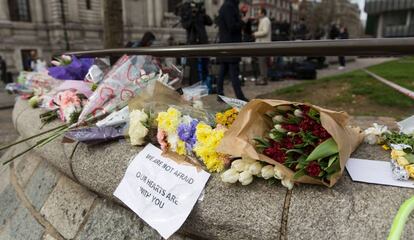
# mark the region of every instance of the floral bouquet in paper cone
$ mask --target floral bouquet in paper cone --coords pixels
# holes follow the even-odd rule
[[[230,129],[226,134],[217,150],[222,153],[243,157],[243,159],[233,162],[231,168],[221,176],[225,182],[237,182],[236,178],[245,185],[252,181],[254,175],[267,179],[274,177],[281,180],[283,185],[289,188],[293,187],[293,182],[325,185],[330,187],[334,185],[340,177],[344,169],[346,161],[362,140],[362,134],[356,129],[348,126],[348,114],[341,112],[335,112],[311,105],[277,100],[253,100],[244,107]]]

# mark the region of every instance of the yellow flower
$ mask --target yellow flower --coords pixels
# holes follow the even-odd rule
[[[196,126],[196,134],[197,142],[205,143],[208,141],[209,137],[211,134],[212,130],[211,126],[208,125],[202,122]]]
[[[400,166],[404,166],[409,165],[409,163],[406,158],[402,157],[398,157],[396,161],[397,161],[397,162]]]
[[[216,114],[216,124],[219,124],[227,127],[228,128],[232,125],[236,118],[238,113],[237,109],[233,108],[228,110],[223,113],[220,112]]]
[[[390,148],[388,145],[384,144],[383,146],[382,144],[382,148],[387,151],[391,149]]]
[[[402,150],[398,150],[392,149],[391,153],[391,157],[393,160],[397,160],[400,157],[402,157],[406,155],[407,154],[403,151]]]
[[[181,112],[174,108],[170,107],[166,112],[160,112],[158,115],[157,119],[156,119],[158,123],[158,128],[165,131],[170,134],[175,133],[178,126],[180,122]]]
[[[176,152],[180,155],[185,155],[186,153],[186,149],[185,142],[181,140],[179,140],[177,144],[177,147]]]
[[[405,166],[405,169],[408,171],[411,178],[414,178],[414,164],[409,165]]]

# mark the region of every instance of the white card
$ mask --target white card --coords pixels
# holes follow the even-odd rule
[[[178,230],[188,217],[209,178],[210,174],[202,170],[198,170],[194,166],[179,164],[172,160],[161,156],[162,151],[153,145],[149,143],[134,159],[129,165],[124,177],[113,194],[130,208],[143,220],[159,232],[161,236],[167,239]]]
[[[395,186],[409,188],[414,188],[414,181],[410,180],[406,181],[402,181],[396,180],[392,177],[392,170],[389,161],[385,161],[371,160],[351,158],[347,161],[346,167],[353,181],[384,185]]]

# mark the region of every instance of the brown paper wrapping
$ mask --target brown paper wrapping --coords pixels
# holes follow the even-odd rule
[[[344,112],[337,112],[329,110],[309,104],[299,103],[280,100],[263,100],[255,99],[250,102],[242,109],[232,127],[227,131],[216,151],[238,157],[245,156],[271,164],[277,166],[284,174],[286,178],[294,182],[300,183],[317,184],[332,187],[339,179],[344,171],[346,162],[352,153],[359,145],[363,141],[363,136],[359,128],[353,128],[348,125],[349,116]],[[290,169],[270,158],[256,151],[254,137],[260,137],[264,136],[269,132],[273,125],[265,115],[266,112],[274,110],[274,106],[285,105],[307,105],[319,111],[320,113],[322,126],[330,133],[338,145],[341,171],[331,177],[330,181],[324,181],[307,176],[303,176],[295,180],[293,178],[294,172]]]

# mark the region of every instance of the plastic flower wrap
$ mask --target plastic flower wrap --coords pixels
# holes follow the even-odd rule
[[[106,75],[104,79],[89,100],[81,114],[79,120],[81,122],[93,116],[100,116],[118,109],[125,107],[130,99],[144,91],[150,84],[155,82],[158,78],[158,73],[159,69],[153,62],[151,56],[128,56],[124,55]]]
[[[266,168],[259,173],[259,167],[258,163],[252,166],[247,173],[243,173],[244,180],[242,184],[247,184],[249,179],[248,173],[254,176],[271,179],[272,170],[270,165],[274,166],[274,178],[281,180],[282,185],[290,189],[293,187],[294,182],[325,185],[331,187],[337,182],[343,172],[347,159],[363,139],[359,129],[348,126],[348,117],[345,113],[331,111],[312,105],[275,100],[262,100],[258,99],[250,102],[243,107],[236,119],[217,148],[218,152],[228,154],[237,157],[245,156],[260,162],[261,166]],[[234,171],[241,173],[246,171],[236,164]]]
[[[75,56],[68,56],[64,55],[56,60],[51,62],[56,66],[48,68],[48,74],[56,79],[63,80],[84,80],[86,75],[95,60],[92,58],[81,58],[79,59]]]

